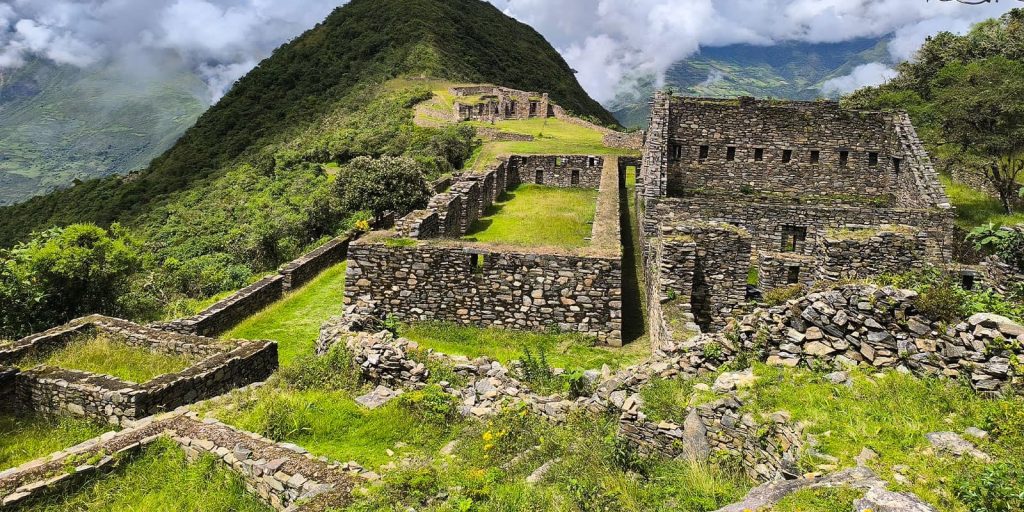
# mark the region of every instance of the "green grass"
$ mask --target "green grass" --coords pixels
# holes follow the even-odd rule
[[[25,414],[17,416],[9,415],[0,415],[0,449],[0,470],[4,470],[78,444],[106,432],[111,428],[88,420],[70,417],[53,418]]]
[[[527,184],[506,193],[492,206],[484,217],[476,221],[464,238],[476,241],[520,246],[577,248],[589,245],[588,239],[592,233],[592,223],[595,216],[597,191],[592,189],[560,188]]]
[[[944,186],[952,204],[957,208],[956,215],[956,222],[960,227],[968,229],[989,223],[1008,225],[1024,223],[1024,213],[1016,213],[1012,215],[1007,215],[998,199],[991,196],[983,191],[972,188],[966,184],[954,181],[948,176],[940,175],[940,180]]]
[[[300,445],[312,453],[340,461],[354,460],[367,467],[377,469],[404,456],[428,455],[434,453],[449,440],[457,423],[455,419],[438,420],[420,413],[415,407],[396,399],[375,410],[369,410],[357,404],[347,392],[316,389],[301,390],[292,388],[279,381],[265,387],[232,395],[229,406],[209,411],[220,420],[246,430],[259,433],[277,441],[286,441]],[[419,391],[402,395],[411,401],[427,401],[437,396]]]
[[[784,498],[768,510],[772,512],[848,512],[852,507],[854,501],[863,497],[864,492],[859,490],[847,487],[840,487],[836,488],[827,488],[805,489],[796,492]]]
[[[469,122],[479,128],[493,128],[503,132],[534,136],[534,141],[488,141],[479,150],[467,167],[481,170],[493,164],[497,158],[512,155],[636,155],[637,151],[606,147],[603,143],[603,133],[598,130],[553,118],[531,118],[533,119],[499,121],[493,124],[485,122]]]
[[[132,512],[173,512],[180,511],[203,512],[269,512],[273,509],[248,492],[242,479],[225,467],[213,456],[205,455],[195,462],[188,461],[183,451],[170,440],[160,440],[147,448],[140,457],[127,463],[113,474],[94,478],[67,494],[59,494],[33,506],[32,510],[41,512],[76,511]]]
[[[312,354],[320,327],[327,319],[342,313],[344,294],[346,263],[342,263],[324,271],[321,275],[276,303],[246,320],[222,336],[228,339],[267,339],[277,341],[279,345],[279,359],[282,366],[290,364],[302,355]]]
[[[920,379],[892,371],[877,376],[854,371],[852,388],[832,384],[812,371],[783,369],[756,364],[755,373],[759,378],[745,407],[757,417],[781,410],[790,411],[794,422],[804,423],[806,432],[818,437],[818,451],[838,458],[840,467],[854,466],[856,456],[867,446],[880,456],[867,464],[883,478],[893,483],[893,489],[913,492],[944,511],[962,512],[979,509],[977,502],[967,503],[962,486],[994,487],[998,481],[982,477],[986,467],[968,458],[959,460],[933,455],[924,434],[939,431],[961,432],[972,426],[992,431],[989,440],[979,443],[980,448],[991,454],[997,463],[1014,465],[1024,475],[1024,399],[1017,397],[994,399],[983,398],[959,383],[936,379]],[[896,484],[893,475],[896,465],[909,466],[910,484]],[[1016,487],[1012,494],[1024,493],[1024,482],[1017,480]],[[804,460],[806,469],[811,470],[822,461]]]
[[[42,365],[109,375],[130,382],[143,383],[161,375],[180,372],[193,364],[195,360],[185,356],[164,354],[128,345],[116,337],[103,335],[84,337],[74,340],[64,347],[40,359],[31,358],[19,363],[19,367],[26,368]]]
[[[399,335],[415,341],[423,347],[451,355],[462,355],[472,358],[486,356],[503,363],[522,358],[524,347],[536,355],[543,349],[550,365],[567,369],[599,369],[606,363],[612,368],[625,367],[641,361],[649,356],[649,347],[640,343],[633,343],[621,348],[594,347],[592,340],[579,334],[546,334],[488,328],[469,327],[443,323],[415,323],[400,329]]]

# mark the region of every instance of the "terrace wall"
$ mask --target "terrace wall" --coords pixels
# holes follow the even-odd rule
[[[595,156],[515,156],[509,157],[507,166],[509,175],[513,177],[515,185],[527,183],[566,188],[572,187],[589,188],[599,188],[604,164],[604,158]]]
[[[898,274],[922,267],[924,263],[927,243],[927,235],[919,230],[900,232],[871,230],[870,237],[866,234],[849,233],[845,238],[840,234],[834,234],[821,239],[819,249],[818,278],[830,281],[864,278],[886,274]]]
[[[796,244],[794,252],[813,256],[818,241],[831,229],[878,226],[886,224],[913,226],[927,232],[927,258],[936,261],[948,261],[952,255],[952,215],[950,211],[938,209],[916,209],[774,203],[763,203],[705,197],[686,197],[655,200],[644,221],[645,231],[649,236],[660,219],[694,219],[723,222],[743,227],[753,235],[753,244],[758,251],[779,252],[784,246],[784,230],[787,226],[806,229],[806,239]]]
[[[621,344],[622,278],[621,259],[612,257],[594,257],[502,251],[424,243],[406,247],[391,247],[381,242],[361,241],[350,246],[350,263],[346,289],[346,305],[370,300],[382,316],[393,315],[405,321],[439,320],[464,324],[541,331],[557,326],[562,331],[589,334],[608,344]]]
[[[181,354],[202,358],[199,362],[180,372],[159,376],[145,383],[134,383],[108,376],[73,370],[43,366],[17,373],[14,377],[14,403],[17,408],[50,414],[68,413],[118,424],[222,394],[233,389],[268,378],[277,368],[277,345],[273,342],[229,342],[188,335],[181,335],[140,326],[123,320],[99,316],[89,316],[51,330],[19,340],[0,354],[3,361],[13,363],[25,357],[39,356],[62,347],[78,336],[99,331],[122,337],[128,344],[162,353]]]
[[[793,253],[771,252],[758,252],[758,265],[759,287],[763,292],[793,284],[798,284],[810,287],[814,282],[817,275],[818,263],[816,257]],[[795,282],[791,278],[795,276]]]
[[[16,368],[10,367],[0,366],[0,414],[8,414],[13,412],[17,409],[16,390],[16,377],[20,371]]]

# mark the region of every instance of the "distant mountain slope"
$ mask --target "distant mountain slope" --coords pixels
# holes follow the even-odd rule
[[[398,76],[432,76],[456,81],[489,82],[523,89],[549,92],[557,103],[578,114],[615,124],[615,119],[580,87],[571,68],[540,34],[528,26],[509,17],[489,3],[479,0],[355,0],[335,10],[324,22],[280,48],[237,83],[221,101],[209,110],[165,153],[138,175],[93,180],[0,210],[0,247],[24,238],[32,231],[74,222],[137,223],[148,212],[175,201],[175,195],[203,185],[243,163],[255,163],[254,168],[271,169],[278,146],[320,124],[332,111],[358,111],[384,82]],[[351,144],[338,152],[341,159],[382,151],[383,146],[354,148]],[[302,157],[327,158],[322,151]]]
[[[666,73],[666,84],[685,95],[723,97],[748,96],[806,100],[822,96],[821,85],[829,79],[849,74],[856,66],[871,62],[887,62],[889,58],[886,46],[888,39],[868,38],[833,44],[787,43],[770,46],[736,45],[705,49],[699,54],[674,64]],[[640,92],[623,93],[607,106],[622,124],[635,127],[645,124],[649,114],[647,102],[654,87],[653,81],[649,80],[641,84]]]
[[[6,74],[0,82],[0,205],[16,203],[57,188],[69,186],[74,181],[125,173],[142,168],[172,145],[208,106],[206,85],[168,55],[166,62],[148,63],[164,70],[180,70],[174,74],[162,73],[149,80],[144,71],[106,63],[83,69],[37,60]]]

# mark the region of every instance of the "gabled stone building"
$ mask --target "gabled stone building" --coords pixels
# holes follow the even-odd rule
[[[486,121],[556,117],[555,105],[551,102],[547,93],[528,92],[502,87],[482,85],[454,87],[449,91],[455,96],[454,107],[456,119],[460,121]]]
[[[644,244],[650,301],[674,302],[675,309],[687,311],[703,329],[720,327],[745,299],[748,282],[758,277],[763,289],[784,285],[902,271],[924,262],[948,262],[952,252],[953,211],[933,167],[906,114],[847,110],[835,102],[796,102],[767,100],[684,98],[658,92],[654,99],[637,192],[646,239]],[[691,277],[681,280],[667,273],[684,273]]]

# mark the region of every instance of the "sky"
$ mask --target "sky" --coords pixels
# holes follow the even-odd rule
[[[926,36],[944,30],[963,32],[976,22],[1024,5],[1020,0],[995,1],[969,6],[956,0],[488,0],[504,12],[534,27],[554,45],[577,72],[581,84],[597,101],[608,101],[643,73],[659,80],[672,63],[698,52],[700,48],[741,43],[767,45],[783,42],[839,42],[857,38],[895,34],[889,48],[890,62],[868,63],[824,85],[826,92],[845,92],[861,86],[877,84],[892,76],[891,63],[911,59]],[[62,64],[84,67],[111,59],[144,59],[148,52],[174,52],[207,83],[210,101],[215,101],[237,80],[280,45],[319,22],[344,0],[0,0],[0,71],[22,66],[29,58],[44,58]]]

